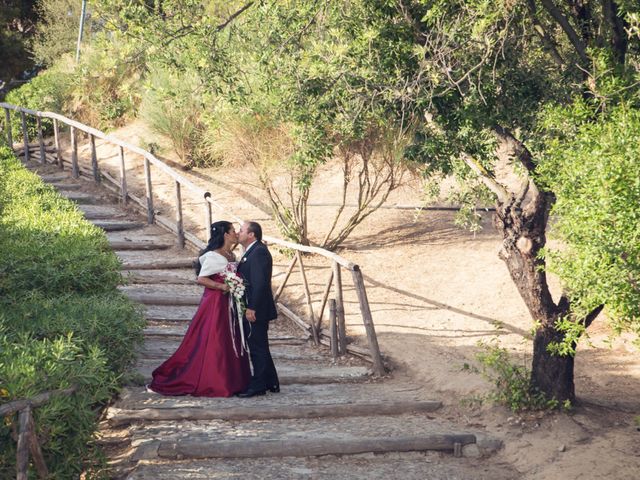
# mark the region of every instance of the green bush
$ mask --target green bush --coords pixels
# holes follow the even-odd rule
[[[47,111],[63,113],[65,104],[69,100],[72,75],[59,68],[53,68],[42,72],[30,81],[19,88],[11,91],[7,96],[5,102],[34,110]],[[13,111],[11,123],[14,141],[21,139],[22,131],[21,116]],[[27,130],[31,141],[37,138],[37,129],[35,116],[27,115]],[[53,135],[53,121],[48,119],[42,119],[42,125],[45,136]]]
[[[478,346],[482,349],[475,355],[481,366],[481,374],[494,385],[494,390],[487,396],[491,401],[508,407],[515,412],[526,410],[540,410],[553,409],[559,406],[557,400],[548,398],[541,392],[536,390],[531,383],[531,374],[528,368],[523,365],[517,365],[513,363],[507,350],[494,344],[480,342]]]
[[[208,132],[206,121],[203,115],[202,85],[199,85],[196,75],[187,73],[175,74],[163,69],[155,69],[149,75],[150,81],[148,87],[143,95],[140,111],[141,117],[157,132],[168,137],[172,143],[174,150],[186,167],[190,168],[196,166],[208,166],[216,163],[215,158],[208,149],[206,140]]]
[[[77,393],[67,397],[57,396],[34,410],[35,424],[47,465],[53,478],[77,478],[99,461],[100,453],[92,441],[99,411],[119,387],[124,371],[134,358],[135,347],[142,339],[143,320],[140,311],[116,289],[122,279],[117,258],[109,249],[104,233],[83,219],[75,206],[58,195],[35,175],[25,170],[6,146],[0,148],[0,404],[32,396],[38,393],[77,385]],[[15,442],[12,437],[17,427],[17,415],[6,417],[0,428],[0,479],[15,476]]]

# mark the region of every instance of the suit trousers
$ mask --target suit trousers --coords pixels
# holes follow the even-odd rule
[[[250,390],[261,391],[272,387],[279,386],[279,382],[277,372],[269,348],[268,331],[269,325],[269,321],[257,321],[251,324],[245,319],[244,323],[245,329],[245,333],[250,352],[250,357],[253,369],[253,374],[248,389]]]

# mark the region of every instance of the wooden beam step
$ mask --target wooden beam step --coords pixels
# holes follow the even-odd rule
[[[120,426],[143,422],[170,421],[184,420],[195,421],[223,420],[228,421],[244,421],[278,419],[336,418],[343,417],[397,415],[411,413],[432,412],[440,409],[443,403],[435,401],[405,401],[381,403],[356,403],[313,405],[289,405],[284,409],[282,405],[262,406],[235,406],[218,409],[204,408],[150,408],[131,410],[123,410],[115,408],[109,408],[108,421],[113,426]]]
[[[244,439],[240,440],[207,442],[197,438],[187,438],[176,440],[160,440],[157,445],[157,454],[159,458],[176,460],[181,459],[216,458],[301,457],[331,455],[350,455],[366,453],[382,453],[416,451],[442,451],[453,452],[456,444],[460,447],[477,442],[474,434],[427,434],[419,436],[390,438],[386,437],[346,438],[339,436],[332,438],[298,438],[279,440]]]
[[[96,220],[92,222],[100,228],[106,231],[115,231],[132,230],[142,228],[147,224],[140,222],[131,221],[123,220]]]

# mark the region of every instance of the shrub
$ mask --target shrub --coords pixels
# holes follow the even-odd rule
[[[143,96],[140,112],[143,119],[157,132],[168,137],[171,141],[176,153],[187,168],[191,168],[195,166],[207,166],[216,164],[216,158],[208,148],[207,135],[207,127],[203,112],[202,92],[196,76],[187,73],[179,74],[174,74],[162,69],[155,69],[149,75],[150,81]]]
[[[541,410],[557,408],[560,404],[554,399],[549,399],[541,392],[536,390],[531,384],[531,374],[527,367],[512,363],[510,356],[506,349],[494,344],[487,344],[480,341],[479,345],[481,350],[476,356],[482,367],[480,373],[494,385],[494,390],[488,395],[489,399],[499,404],[507,406],[514,412],[525,410]]]
[[[33,396],[39,393],[76,385],[79,389],[71,396],[55,396],[44,405],[33,410],[37,433],[52,478],[75,478],[98,461],[100,452],[92,441],[100,408],[116,391],[125,369],[134,358],[135,345],[140,344],[143,319],[137,308],[116,289],[121,280],[118,259],[107,248],[107,240],[102,232],[84,220],[74,205],[62,198],[33,174],[25,170],[9,149],[3,146],[0,150],[0,403]],[[6,417],[0,428],[0,479],[15,476],[15,442],[12,438],[17,428],[17,416]]]
[[[140,101],[139,85],[144,69],[144,57],[133,50],[133,46],[116,42],[105,42],[97,38],[94,48],[87,48],[83,55],[73,77],[71,96],[67,110],[74,119],[100,129],[122,126],[135,117]]]
[[[70,88],[72,75],[61,68],[53,68],[42,72],[30,81],[19,88],[11,91],[7,96],[5,102],[35,110],[63,113],[66,102],[70,97]],[[18,141],[19,137],[22,133],[21,117],[18,113],[12,112],[12,129],[14,141]],[[27,115],[27,129],[30,139],[37,138],[36,120],[34,116]],[[48,119],[42,119],[42,125],[45,135],[53,135],[53,122]]]

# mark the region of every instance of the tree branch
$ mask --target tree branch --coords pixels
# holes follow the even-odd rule
[[[529,173],[533,173],[535,171],[536,165],[530,152],[523,143],[519,140],[507,129],[499,125],[493,127],[494,133],[498,138],[501,141],[513,151],[515,156],[518,160],[526,169]]]
[[[585,45],[569,22],[567,18],[557,7],[552,0],[541,0],[542,4],[547,11],[556,21],[561,27],[569,39],[581,59],[585,64],[589,63],[589,58],[586,52],[586,47]]]
[[[528,5],[535,33],[538,35],[546,49],[550,54],[555,63],[562,67],[566,67],[566,63],[558,51],[553,39],[549,35],[538,18],[535,0],[528,0]]]
[[[499,202],[502,203],[506,202],[509,197],[509,194],[505,188],[495,180],[493,176],[469,155],[464,152],[461,156],[464,162],[479,176],[481,180],[497,197]]]
[[[584,321],[584,325],[587,329],[597,317],[603,309],[605,305],[603,304],[602,304],[597,307],[585,317]]]
[[[219,32],[223,30],[225,28],[233,21],[239,16],[252,6],[255,2],[251,1],[246,4],[241,8],[230,16],[224,23],[220,24],[216,27],[216,31]]]
[[[604,17],[609,24],[612,32],[611,45],[615,58],[620,64],[624,64],[626,54],[628,46],[628,39],[625,30],[624,20],[620,17],[618,7],[615,1],[611,0],[603,0],[603,13]]]

